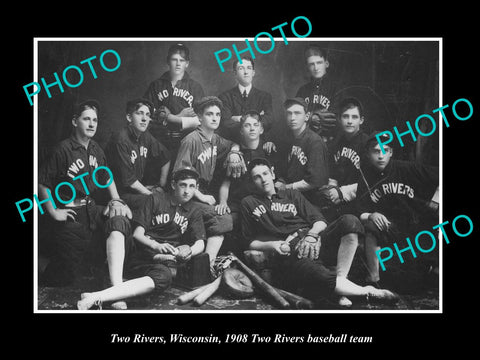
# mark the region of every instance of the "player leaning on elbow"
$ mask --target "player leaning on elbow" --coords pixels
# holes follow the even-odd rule
[[[106,175],[97,182],[102,185],[111,182],[107,189],[111,199],[105,208],[96,204],[92,197],[97,188],[91,176],[96,167],[107,165],[105,154],[101,148],[92,138],[97,131],[99,104],[91,99],[78,105],[72,119],[73,131],[72,136],[59,143],[46,163],[39,169],[39,192],[41,198],[46,199],[51,192],[60,182],[70,182],[76,192],[74,200],[67,204],[59,204],[55,209],[50,201],[44,205],[49,216],[54,220],[51,236],[51,256],[50,261],[40,278],[46,286],[64,286],[72,283],[79,272],[80,266],[86,261],[91,262],[95,260],[101,262],[107,257],[109,277],[112,284],[122,283],[124,254],[130,246],[121,238],[131,230],[128,218],[132,217],[130,209],[119,197],[115,182]],[[63,186],[59,192],[59,197],[63,199],[72,199],[72,191]],[[85,182],[71,180],[87,171],[90,175],[82,178]],[[120,308],[124,304],[117,304]]]
[[[268,160],[260,158],[250,161],[247,171],[259,192],[242,199],[241,203],[242,233],[249,249],[265,252],[271,254],[271,264],[274,282],[281,281],[279,287],[284,286],[295,291],[303,289],[305,297],[318,302],[323,298],[335,295],[340,296],[339,304],[345,306],[353,304],[344,296],[365,296],[388,301],[396,300],[396,295],[387,290],[380,290],[370,286],[363,287],[354,283],[347,278],[358,244],[358,236],[363,233],[363,227],[355,216],[345,215],[328,225],[323,216],[299,191],[291,189],[277,190],[274,185],[274,171]],[[337,270],[330,270],[326,266],[335,266]]]

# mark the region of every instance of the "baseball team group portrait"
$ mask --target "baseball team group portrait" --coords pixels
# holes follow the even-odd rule
[[[439,223],[441,205],[440,134],[411,140],[406,123],[439,107],[441,56],[437,39],[291,39],[286,46],[281,38],[269,54],[254,52],[243,39],[148,39],[37,39],[36,45],[36,68],[45,90],[37,94],[36,119],[37,136],[36,165],[39,210],[36,234],[38,248],[35,282],[37,310],[46,311],[210,311],[379,311],[439,310],[441,301],[440,281],[442,265],[438,248],[415,254],[405,241]],[[214,53],[233,44],[238,49],[220,71]],[[381,263],[378,254],[382,248],[395,246],[399,255]],[[403,142],[389,142],[381,132],[394,128],[403,136]],[[53,76],[74,65],[79,71],[70,71],[67,79]],[[417,123],[426,134],[432,124],[427,120]],[[94,55],[102,54],[100,68]]]

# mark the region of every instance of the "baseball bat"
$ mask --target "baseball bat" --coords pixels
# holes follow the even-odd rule
[[[205,289],[196,296],[193,301],[194,305],[199,306],[200,306],[210,297],[218,290],[222,277],[223,276],[219,276],[211,283],[207,285]]]
[[[186,293],[182,295],[177,298],[177,303],[182,305],[187,303],[191,301],[204,290],[211,284],[209,283],[191,291]]]
[[[283,309],[289,308],[290,306],[289,302],[282,297],[276,289],[265,281],[263,279],[247,266],[232,253],[228,254],[233,256],[234,260],[241,269],[241,270],[245,272],[247,276],[251,279],[252,283],[258,287],[262,291],[272,299],[273,299],[278,306]]]
[[[282,289],[276,288],[275,288],[279,294],[285,298],[290,304],[293,308],[298,309],[313,309],[314,305],[313,302],[296,294],[287,291]]]

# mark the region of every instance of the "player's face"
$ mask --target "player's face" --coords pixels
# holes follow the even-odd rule
[[[142,104],[139,108],[132,113],[127,115],[127,119],[133,128],[138,132],[142,133],[146,131],[148,126],[151,119],[151,115],[148,106]]]
[[[274,182],[274,177],[273,170],[266,165],[256,165],[251,171],[251,176],[254,183],[257,188],[263,193],[267,194],[271,194],[275,193]]]
[[[317,79],[323,77],[326,73],[329,63],[322,57],[317,55],[313,55],[313,56],[308,57],[306,61],[307,63],[307,67],[312,77]]]
[[[172,181],[172,186],[174,190],[174,195],[179,204],[184,204],[191,200],[194,195],[195,191],[197,188],[197,181],[194,179],[182,179],[184,180]]]
[[[379,171],[383,171],[388,164],[393,154],[393,150],[389,147],[384,145],[385,154],[383,154],[379,144],[377,144],[369,148],[367,154],[368,159],[373,166]]]
[[[354,108],[348,109],[341,114],[340,119],[340,123],[342,131],[346,134],[352,136],[356,134],[360,129],[360,125],[363,124],[364,119],[360,116],[359,111],[357,107],[352,107]]]
[[[78,118],[73,119],[72,123],[75,128],[78,135],[83,138],[91,138],[95,135],[97,128],[98,123],[97,112],[92,109],[87,109],[82,112]]]
[[[168,62],[169,67],[170,71],[171,74],[177,76],[183,76],[189,64],[189,62],[178,53],[172,55],[171,56]]]
[[[242,139],[247,140],[257,140],[263,132],[263,127],[261,123],[261,122],[254,118],[250,117],[248,117],[243,123],[240,129],[240,132]]]
[[[242,60],[242,64],[240,64],[240,62],[237,63],[235,72],[235,76],[238,82],[243,86],[247,86],[252,83],[254,75],[255,75],[255,71],[252,64],[249,60]]]
[[[306,126],[308,120],[309,114],[305,112],[305,110],[303,106],[299,104],[294,104],[286,109],[286,114],[287,124],[292,131],[297,132],[303,131]]]
[[[208,107],[206,107],[203,112],[203,113],[199,119],[202,124],[203,127],[210,130],[215,130],[219,127],[221,116],[221,112],[218,106],[214,105]]]

